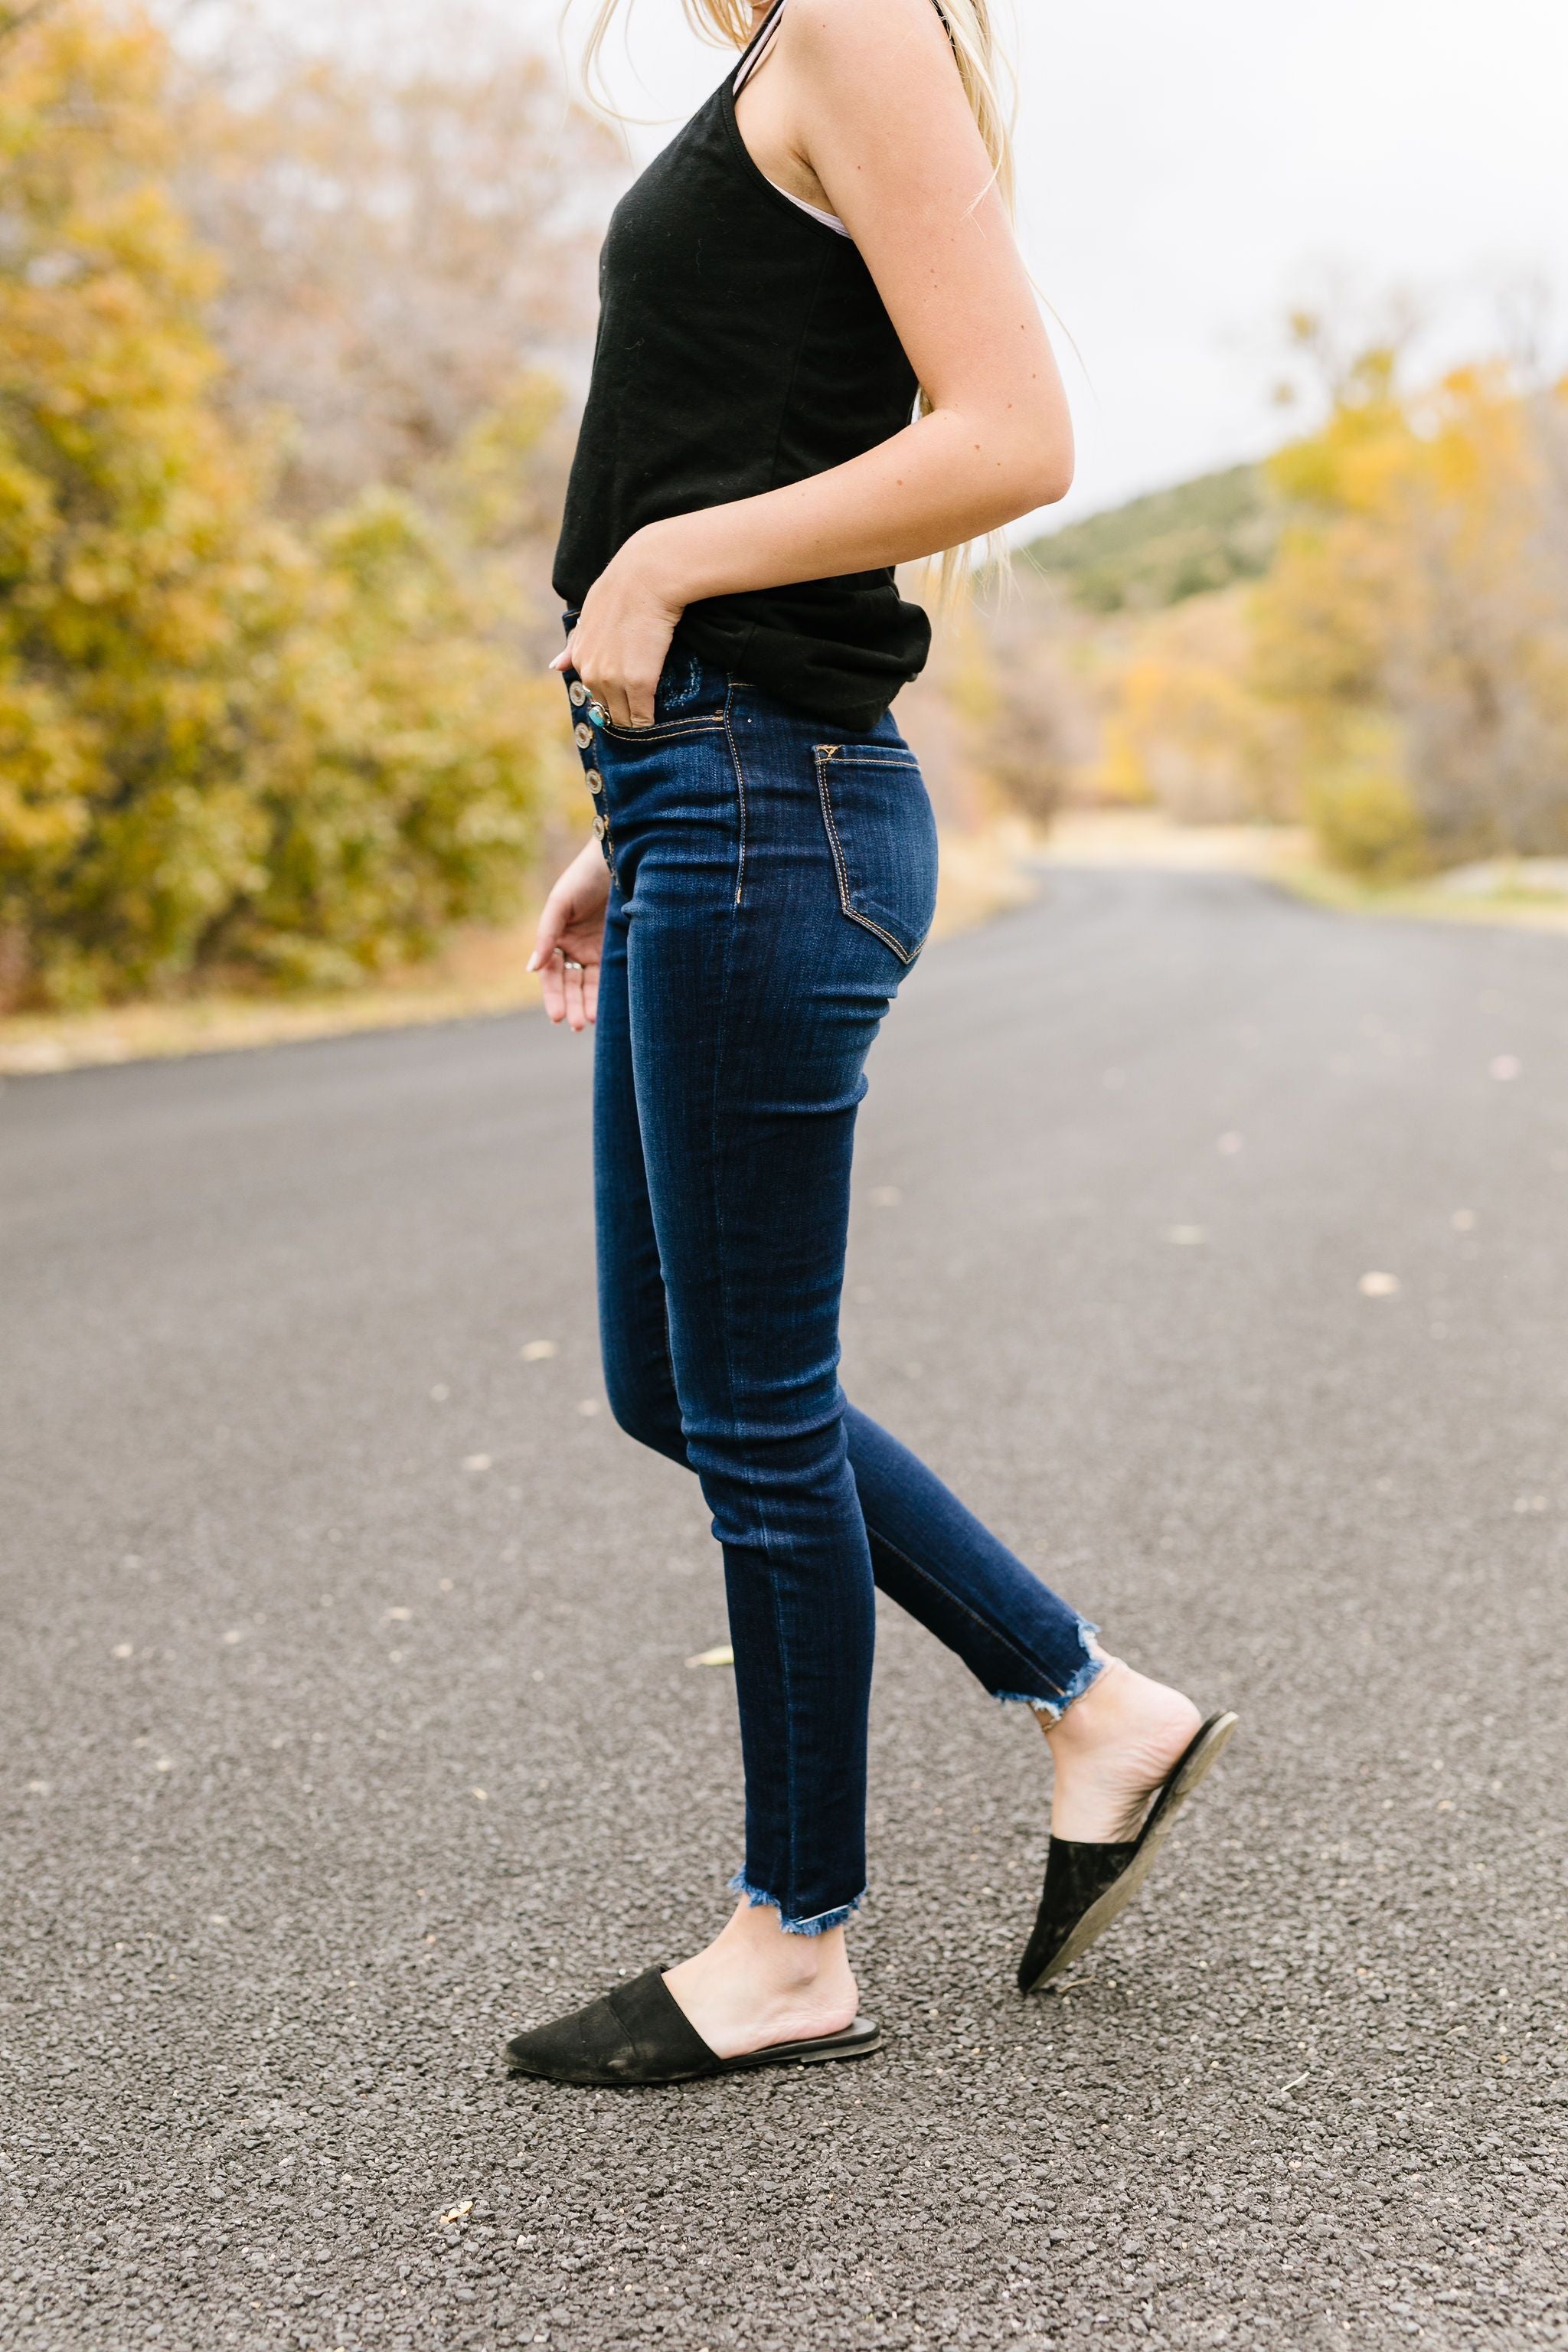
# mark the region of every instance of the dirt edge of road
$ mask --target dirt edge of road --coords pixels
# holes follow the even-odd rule
[[[939,942],[1031,900],[1053,866],[1110,866],[1249,875],[1331,910],[1407,920],[1435,920],[1568,932],[1568,895],[1515,887],[1460,893],[1437,881],[1377,888],[1329,870],[1316,855],[1305,827],[1257,824],[1183,825],[1152,810],[1068,810],[1043,835],[1016,821],[942,836],[942,889],[931,939]],[[0,1020],[0,1076],[41,1075],[87,1066],[261,1047],[370,1030],[402,1028],[509,1013],[539,1003],[539,981],[524,969],[534,929],[532,914],[514,926],[464,934],[433,965],[350,992],[274,999],[222,993],[78,1013],[21,1014]]]
[[[1168,871],[1238,873],[1270,882],[1314,904],[1340,911],[1407,920],[1435,920],[1559,931],[1568,930],[1568,892],[1531,887],[1528,861],[1509,873],[1506,861],[1499,861],[1500,878],[1495,887],[1460,887],[1460,876],[1395,886],[1373,886],[1326,866],[1305,827],[1265,824],[1183,825],[1151,809],[1068,811],[1057,821],[1037,854],[1044,866],[1140,868]]]
[[[461,934],[433,964],[350,992],[269,998],[216,992],[185,1000],[143,1003],[79,1012],[25,1013],[0,1019],[0,1077],[45,1075],[82,1067],[265,1047],[371,1030],[405,1028],[512,1013],[539,1003],[540,982],[524,968],[533,941],[535,910],[511,926]],[[1016,822],[974,832],[942,834],[941,887],[932,940],[948,938],[1037,896],[1039,838]]]

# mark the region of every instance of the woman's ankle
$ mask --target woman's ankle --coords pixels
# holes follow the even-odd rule
[[[1082,1692],[1055,1717],[1040,1712],[1037,1717],[1055,1754],[1068,1753],[1079,1747],[1096,1744],[1121,1717],[1131,1696],[1131,1687],[1139,1678],[1121,1657],[1102,1652],[1100,1670]]]
[[[721,2056],[735,2055],[775,2040],[805,2038],[841,2030],[852,2022],[858,2004],[843,1928],[813,1937],[784,1933],[776,1910],[744,1900],[725,1927],[705,1949],[665,1973],[666,1985],[697,2031]]]
[[[1199,1709],[1181,1691],[1141,1675],[1120,1659],[1108,1659],[1106,1669],[1056,1722],[1042,1723],[1051,1747],[1055,1777],[1052,1808],[1052,1834],[1070,1841],[1117,1842],[1135,1835],[1156,1789],[1200,1726]]]
[[[1058,1757],[1096,1748],[1107,1740],[1137,1734],[1147,1727],[1175,1723],[1197,1713],[1194,1704],[1183,1692],[1143,1675],[1122,1659],[1107,1654],[1103,1670],[1079,1696],[1055,1719],[1040,1718],[1042,1728]]]
[[[774,1906],[756,1904],[744,1895],[710,1950],[726,1946],[780,1990],[798,1989],[804,1991],[848,1971],[847,1936],[842,1926],[816,1936],[784,1932]]]

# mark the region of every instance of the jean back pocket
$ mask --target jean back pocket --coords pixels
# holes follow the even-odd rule
[[[843,913],[883,940],[905,964],[912,962],[925,941],[935,908],[938,849],[934,820],[917,760],[902,747],[816,745],[815,754],[819,795]]]

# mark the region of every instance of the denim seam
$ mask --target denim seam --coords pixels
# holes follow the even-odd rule
[[[965,1601],[953,1594],[899,1547],[879,1533],[875,1538],[926,1584],[942,1595],[977,1627],[1033,1671],[1037,1671],[1037,1662],[1028,1656],[1006,1634],[992,1625]],[[1066,1688],[1043,1676],[1053,1697],[1066,1697]]]
[[[739,866],[736,898],[730,923],[726,928],[710,1110],[710,1163],[721,1316],[724,1336],[723,1364],[728,1417],[732,1426],[737,1419],[731,1352],[728,1254],[720,1181],[720,1103],[729,1036],[729,992],[741,903]],[[768,1586],[783,1688],[786,1759],[786,1843],[785,1880],[794,1888],[795,1858],[795,1748],[789,1729],[794,1721],[787,1645],[784,1638],[777,1580],[769,1574]],[[744,776],[728,717],[731,688],[727,688],[724,723],[736,776],[741,819],[741,862],[744,856]],[[765,1516],[759,1508],[756,1522],[765,1557],[771,1549]],[[781,1919],[785,1916],[782,1897],[778,1905]]]
[[[816,746],[814,751],[821,804],[836,872],[841,910],[845,917],[858,924],[884,941],[906,966],[912,963],[920,951],[919,945],[912,950],[906,950],[890,933],[852,906],[847,868],[826,782],[826,765],[837,746]]]
[[[742,898],[747,847],[747,808],[743,771],[731,719],[731,709],[735,688],[731,682],[727,684],[725,700],[721,719],[736,782],[738,814],[738,844],[734,906],[740,908]]]
[[[668,1289],[660,1270],[660,1293],[664,1345],[662,1356],[654,1366],[656,1377],[661,1379],[663,1388],[674,1408],[674,1422],[680,1439],[681,1454],[687,1467],[690,1467],[682,1411],[675,1375]]]

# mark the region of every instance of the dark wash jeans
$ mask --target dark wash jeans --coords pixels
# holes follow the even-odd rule
[[[869,1045],[930,926],[937,879],[935,828],[919,767],[891,720],[847,739],[704,664],[676,643],[648,730],[592,727],[574,676],[572,718],[612,872],[595,1049],[595,1150],[600,1322],[608,1399],[623,1429],[698,1475],[723,1553],[745,1774],[747,1854],[735,1888],[778,1909],[786,1931],[817,1934],[847,1918],[864,1892],[867,1726],[877,1584],[958,1654],[990,1692],[1056,1713],[1087,1686],[1100,1665],[1088,1626],[984,1528],[911,1453],[845,1399],[838,1383],[838,1331],[854,1125]]]

